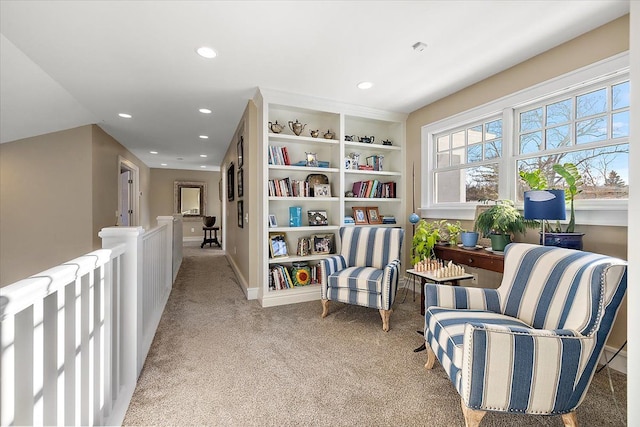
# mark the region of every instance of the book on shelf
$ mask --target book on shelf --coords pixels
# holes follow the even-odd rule
[[[382,223],[385,224],[396,224],[396,220],[395,216],[387,215],[383,215],[382,218]]]
[[[394,181],[382,183],[377,180],[369,180],[367,181],[358,181],[353,183],[352,190],[354,197],[361,198],[396,198],[396,184]]]
[[[310,197],[310,186],[308,182],[303,180],[291,180],[289,177],[281,179],[271,179],[268,183],[268,193],[270,197]]]
[[[269,146],[269,154],[268,163],[274,165],[291,165],[287,149],[286,147],[274,146]]]
[[[298,286],[294,284],[291,274],[288,267],[277,263],[270,268],[269,281],[269,290],[275,290],[290,289]],[[310,271],[311,279],[309,284],[316,284],[320,283],[321,277],[321,271],[320,264],[316,264],[309,267]]]

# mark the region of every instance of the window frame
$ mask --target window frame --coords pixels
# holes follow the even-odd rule
[[[545,104],[564,97],[576,96],[576,92],[597,84],[611,84],[629,79],[629,53],[625,52],[573,71],[444,119],[425,125],[421,129],[421,159],[422,163],[421,184],[421,199],[420,216],[427,218],[440,218],[473,220],[477,203],[436,203],[433,199],[435,193],[434,178],[436,161],[435,154],[436,135],[466,128],[481,122],[489,121],[495,118],[501,118],[503,126],[502,145],[502,157],[498,159],[500,173],[499,182],[499,198],[516,200],[517,179],[516,174],[517,160],[534,156],[543,155],[542,152],[520,155],[516,129],[516,111]],[[578,224],[593,225],[627,226],[628,199],[611,200],[613,199],[599,200],[575,200],[576,218]],[[630,143],[629,137],[622,137],[619,143]],[[459,169],[479,164],[465,164]],[[587,147],[593,144],[579,144]],[[516,205],[522,210],[522,203]]]

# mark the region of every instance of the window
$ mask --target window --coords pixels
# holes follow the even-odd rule
[[[517,171],[540,169],[545,175],[550,186],[557,187],[562,184],[562,180],[552,169],[553,164],[570,162],[576,164],[583,177],[583,190],[575,199],[628,199],[629,81],[619,79],[605,82],[576,91],[567,96],[532,105],[516,110],[518,155],[516,157]],[[519,180],[516,193],[518,201],[522,201],[522,194],[525,189]]]
[[[583,192],[577,196],[576,209],[581,211],[580,220],[584,224],[626,225],[628,189],[630,83],[628,69],[628,52],[600,62],[487,104],[426,126],[422,128],[423,150],[422,212],[425,216],[437,218],[472,219],[476,202],[485,199],[511,199],[521,203],[524,187],[518,171],[540,169],[546,174],[550,186],[559,186],[563,181],[552,169],[552,164],[571,162],[577,165],[584,178]]]
[[[498,198],[499,165],[497,161],[502,155],[502,118],[494,118],[474,124],[462,129],[442,133],[436,136],[435,150],[436,166],[434,176],[436,190],[434,196],[435,203],[452,202],[467,202]]]

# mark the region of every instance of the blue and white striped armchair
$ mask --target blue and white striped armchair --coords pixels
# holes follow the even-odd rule
[[[506,246],[503,281],[498,289],[469,288],[430,284],[425,284],[425,338],[428,354],[426,368],[431,369],[437,357],[460,395],[466,426],[477,426],[487,410],[520,414],[561,415],[565,426],[578,426],[575,410],[584,398],[626,290],[627,277],[625,261],[598,254],[561,248],[517,243]]]
[[[365,227],[350,227],[340,227],[341,249],[340,254],[323,259],[321,263],[321,294],[323,310],[322,318],[328,316],[330,300],[378,309],[382,319],[384,332],[389,330],[389,320],[397,290],[400,273],[400,256],[404,230],[399,228]]]

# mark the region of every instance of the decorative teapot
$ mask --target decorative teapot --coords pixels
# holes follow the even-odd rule
[[[272,133],[279,133],[284,129],[284,125],[278,123],[276,119],[275,123],[269,122],[268,121],[268,126]]]
[[[311,137],[316,138],[317,138],[319,134],[319,130],[309,130]]]
[[[354,135],[345,135],[344,140],[348,142],[351,142],[356,140],[358,138]]]
[[[374,136],[369,136],[371,137],[365,136],[359,138],[359,142],[368,143],[373,143],[375,139]]]
[[[329,130],[324,134],[324,138],[327,139],[333,139],[335,134]]]
[[[296,118],[295,124],[292,120],[288,122],[289,127],[295,135],[300,136],[306,126],[306,124],[302,125],[304,124],[300,123]]]
[[[390,146],[392,145],[392,141],[390,140],[383,140],[382,144],[386,146]]]

